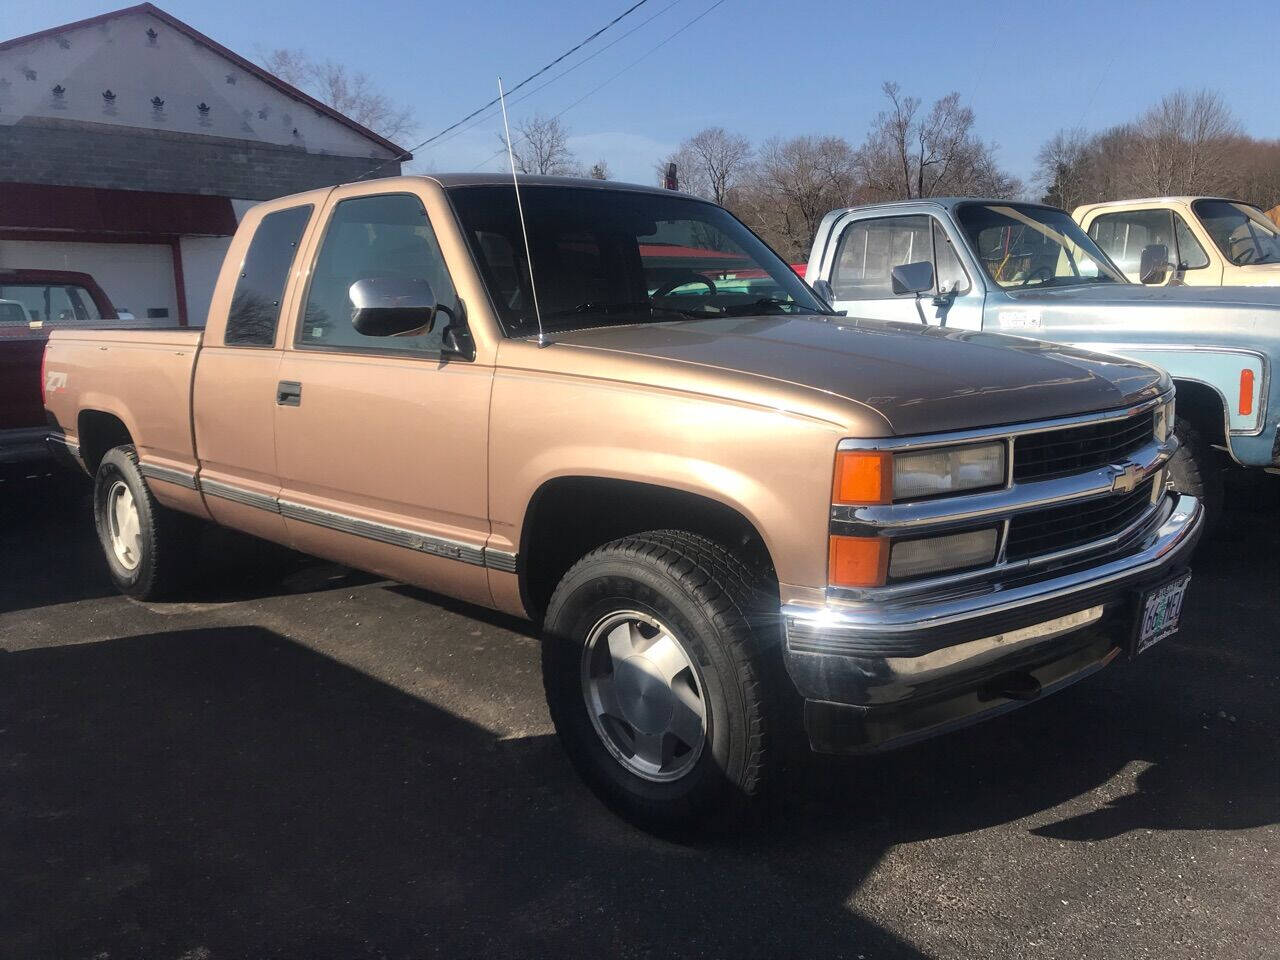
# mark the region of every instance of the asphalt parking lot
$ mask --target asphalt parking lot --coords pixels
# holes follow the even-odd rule
[[[541,696],[536,636],[528,625],[334,566],[214,535],[203,546],[203,575],[187,602],[143,605],[115,595],[103,569],[83,493],[28,484],[0,487],[0,950],[2,958],[466,957],[722,957],[1277,958],[1280,950],[1280,478],[1236,485],[1222,532],[1199,556],[1181,634],[1134,663],[1118,664],[1068,691],[976,728],[874,760],[803,765],[766,830],[687,846],[651,838],[614,819],[579,783],[555,744]]]

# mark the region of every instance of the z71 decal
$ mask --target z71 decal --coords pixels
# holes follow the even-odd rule
[[[44,388],[46,395],[57,392],[66,388],[67,384],[67,372],[50,370],[46,372]]]

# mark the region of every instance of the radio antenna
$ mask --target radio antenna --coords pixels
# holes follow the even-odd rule
[[[506,107],[502,81],[500,75],[498,79],[499,99],[502,112],[505,136],[523,239],[530,280],[531,292],[538,329],[538,347],[544,347],[550,345],[544,334],[535,281],[531,251],[523,209]]]

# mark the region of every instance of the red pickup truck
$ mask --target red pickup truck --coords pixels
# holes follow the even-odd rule
[[[0,270],[0,470],[10,473],[49,456],[46,438],[48,432],[41,393],[43,353],[51,328],[97,325],[102,320],[117,320],[117,314],[105,293],[88,273],[35,269]]]

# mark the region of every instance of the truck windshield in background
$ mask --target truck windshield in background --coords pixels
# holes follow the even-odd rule
[[[711,204],[675,195],[612,191],[603,203],[599,189],[534,185],[520,189],[544,328],[549,332],[643,322],[781,313],[830,313],[783,260],[725,210]],[[490,290],[507,337],[522,337],[538,332],[514,189],[508,186],[470,185],[448,190],[470,248]]]
[[[1210,237],[1230,262],[1238,266],[1268,263],[1280,263],[1280,230],[1257,209],[1246,204],[1223,200],[1197,200],[1191,205]]]
[[[1083,284],[1126,283],[1124,275],[1066,213],[1056,209],[1032,205],[987,203],[965,203],[956,210],[956,218],[967,236],[986,274],[1002,288],[1037,288]]]
[[[0,283],[0,338],[18,338],[28,336],[43,336],[51,326],[70,326],[90,324],[101,320],[102,316],[93,298],[85,288],[77,285],[54,283]]]

